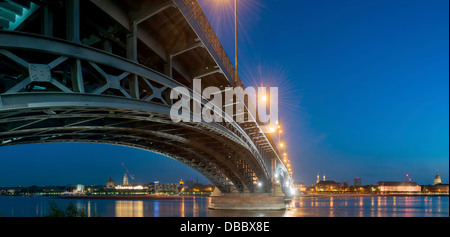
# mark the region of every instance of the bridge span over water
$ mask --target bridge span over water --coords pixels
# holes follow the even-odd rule
[[[243,123],[232,122],[212,123],[174,123],[170,117],[170,109],[174,102],[170,97],[170,91],[177,87],[192,88],[194,79],[202,79],[202,88],[213,86],[219,88],[244,86],[239,78],[234,78],[234,68],[196,0],[69,0],[65,1],[47,0],[9,0],[0,2],[0,146],[40,143],[79,142],[110,144],[138,148],[161,154],[181,162],[193,168],[210,180],[221,194],[251,195],[261,194],[268,197],[279,196],[281,191],[287,194],[292,186],[292,179],[271,136],[264,133],[256,119]],[[238,96],[233,103],[244,102]],[[235,112],[249,114],[247,106],[244,111]]]

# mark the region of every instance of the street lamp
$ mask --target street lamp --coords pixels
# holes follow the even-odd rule
[[[269,132],[272,133],[273,133],[277,130],[273,127],[270,127],[270,128]]]
[[[280,126],[278,126],[279,131],[278,136],[279,134],[278,138],[278,142],[281,143],[281,135],[282,131]]]
[[[234,1],[235,5],[235,83],[235,88],[238,84],[238,32],[237,15],[237,0]]]

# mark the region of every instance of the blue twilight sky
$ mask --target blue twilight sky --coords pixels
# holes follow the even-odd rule
[[[372,1],[348,0],[333,1],[317,0],[247,0],[239,2],[240,36],[240,77],[248,86],[260,83],[280,87],[280,105],[284,136],[294,168],[294,178],[309,185],[313,183],[317,173],[326,174],[328,180],[353,182],[354,177],[361,177],[363,184],[373,184],[380,180],[403,180],[406,172],[419,184],[431,184],[438,169],[444,183],[449,181],[449,0],[419,1],[382,0]],[[118,182],[123,176],[122,161],[134,173],[138,182],[149,182],[156,179],[167,182],[199,178],[199,182],[208,182],[202,176],[178,162],[144,151],[106,145],[80,144],[46,144],[0,148],[0,186],[29,185],[63,185],[72,183],[93,184],[104,184],[110,175]],[[234,59],[234,43],[232,9],[220,9],[209,0],[199,0],[230,58]]]

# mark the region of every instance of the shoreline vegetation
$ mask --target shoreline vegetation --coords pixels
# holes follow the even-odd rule
[[[49,202],[50,206],[50,211],[49,215],[44,217],[55,217],[59,218],[63,217],[67,217],[71,218],[76,217],[88,217],[86,212],[85,210],[81,208],[77,208],[72,202],[68,203],[70,204],[64,208],[62,207],[58,207],[56,203],[54,202]],[[95,211],[93,217],[100,217],[102,216],[98,215]]]

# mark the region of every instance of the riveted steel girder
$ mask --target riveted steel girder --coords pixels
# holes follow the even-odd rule
[[[124,2],[109,0],[96,0],[86,1],[72,0],[64,2],[49,0],[38,5],[22,6],[31,9],[24,18],[43,13],[42,18],[29,18],[29,22],[24,20],[12,31],[0,25],[0,146],[36,143],[63,142],[84,142],[120,145],[147,150],[170,157],[186,164],[200,172],[225,193],[233,190],[254,192],[256,181],[263,181],[265,192],[270,192],[272,179],[275,170],[290,182],[289,176],[271,139],[261,132],[259,125],[253,120],[247,123],[238,124],[224,114],[224,123],[174,123],[170,117],[170,108],[174,102],[168,96],[174,87],[189,87],[194,77],[205,77],[208,85],[223,88],[233,82],[233,68],[196,1],[178,0],[156,0],[149,5],[141,6],[136,2]],[[66,11],[67,33],[62,35],[55,31],[59,26],[60,14],[54,14],[58,7]],[[21,32],[34,19],[42,19],[41,35]],[[11,14],[16,14],[9,4],[0,4],[0,10],[9,12],[0,16],[2,20],[12,21]],[[90,11],[90,19],[84,19],[79,11]],[[177,60],[172,63],[173,58],[169,55],[177,55]],[[169,72],[161,64],[169,64]],[[199,103],[204,105],[209,102],[203,99]],[[190,97],[197,93],[189,89]],[[197,68],[194,62],[204,65]],[[177,74],[171,73],[172,65]],[[41,6],[42,11],[34,11]],[[175,32],[178,38],[173,41]],[[152,30],[145,30],[150,25]],[[162,28],[155,28],[155,24]],[[247,113],[246,109],[240,113]]]

